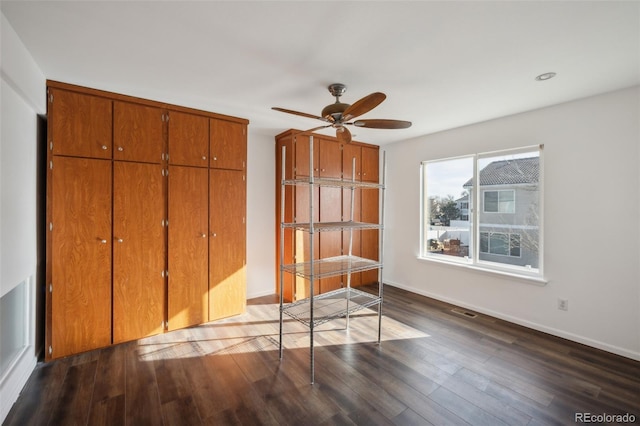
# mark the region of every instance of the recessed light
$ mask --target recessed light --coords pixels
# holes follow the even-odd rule
[[[538,75],[539,76],[535,77],[535,80],[540,81],[545,81],[550,79],[556,76],[556,73],[554,72],[549,72]]]

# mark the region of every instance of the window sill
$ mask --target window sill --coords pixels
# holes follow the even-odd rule
[[[461,268],[478,272],[490,275],[496,275],[506,277],[513,278],[526,283],[544,286],[548,283],[547,279],[543,277],[525,274],[512,271],[491,268],[459,262],[437,259],[429,257],[417,256],[418,260],[429,262],[452,267],[455,268]]]

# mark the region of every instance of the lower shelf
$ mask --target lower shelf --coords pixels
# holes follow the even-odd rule
[[[282,310],[284,314],[308,326],[317,326],[333,319],[344,317],[359,310],[381,303],[382,299],[377,295],[368,293],[352,288],[343,288],[313,297],[313,320],[311,319],[310,298],[305,299],[283,306]]]

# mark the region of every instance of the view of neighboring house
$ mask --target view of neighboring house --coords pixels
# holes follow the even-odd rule
[[[530,156],[523,158],[514,158],[500,157],[486,158],[479,163],[479,193],[473,193],[473,178],[461,182],[462,195],[455,200],[452,196],[429,198],[429,228],[426,235],[427,253],[461,257],[468,257],[474,250],[478,250],[478,260],[535,269],[539,268],[539,160],[539,156]],[[476,198],[478,203],[477,230],[479,235],[475,235],[471,223],[473,219],[473,203]],[[473,238],[479,238],[478,245],[473,244]]]
[[[517,159],[494,161],[482,168],[479,174],[479,229],[480,233],[479,252],[479,259],[489,261],[534,268],[538,268],[539,227],[538,220],[539,191],[538,187],[539,175],[539,157],[530,157]],[[470,191],[472,187],[472,178],[464,184],[464,188]],[[465,201],[461,199],[460,204]]]
[[[470,216],[470,203],[468,194],[467,194],[455,200],[456,206],[459,212],[459,220],[465,221],[469,221]]]

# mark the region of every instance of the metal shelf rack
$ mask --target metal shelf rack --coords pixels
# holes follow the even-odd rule
[[[338,179],[315,178],[311,169],[309,178],[301,179],[285,179],[286,147],[282,147],[281,187],[280,272],[280,308],[279,357],[283,358],[283,333],[284,315],[297,320],[309,328],[310,344],[310,382],[314,384],[314,328],[334,319],[345,318],[349,327],[349,316],[353,313],[372,306],[378,306],[378,327],[377,342],[380,343],[383,294],[382,268],[383,250],[384,196],[385,185],[386,159],[383,151],[382,183],[361,182],[355,180],[355,157],[352,161],[352,180]],[[314,217],[314,199],[313,195],[315,187],[336,187],[351,190],[351,220],[340,222],[323,222],[289,223],[285,222],[285,188],[292,185],[309,187],[309,217]],[[344,255],[290,264],[284,264],[284,233],[286,229],[302,231],[309,234],[309,258],[314,259],[314,237],[317,232],[349,231],[349,245],[348,254]],[[380,191],[380,223],[367,223],[354,221],[354,191],[359,188],[364,189],[376,189]],[[379,248],[378,261],[352,255],[353,241],[353,231],[375,229],[379,230]],[[292,274],[309,280],[309,298],[285,304],[283,299],[284,273]],[[378,269],[378,295],[351,288],[351,274],[374,269]],[[347,274],[347,286],[327,293],[315,295],[314,290],[315,281],[322,278]],[[313,164],[313,135],[309,139],[309,164]]]

